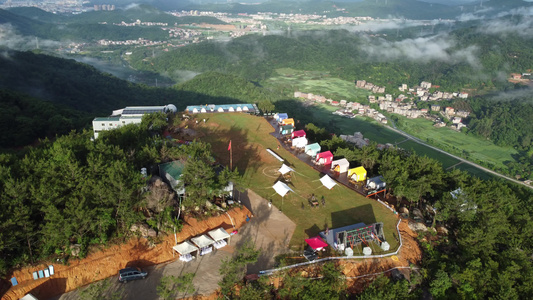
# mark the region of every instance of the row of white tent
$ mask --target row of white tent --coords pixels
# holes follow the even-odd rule
[[[223,247],[229,244],[230,242],[231,235],[226,232],[222,227],[218,228],[210,231],[206,234],[191,238],[191,241],[186,241],[182,243],[178,244],[173,247],[173,250],[179,253],[181,261],[189,261],[199,256],[212,252],[213,248],[218,249]]]
[[[294,192],[287,184],[281,181],[277,181],[272,187],[281,197],[283,197],[290,191]],[[337,184],[329,175],[324,175],[320,180],[321,182],[326,188],[331,189]],[[278,171],[279,172],[283,175],[284,175],[294,170],[283,163],[282,165]]]

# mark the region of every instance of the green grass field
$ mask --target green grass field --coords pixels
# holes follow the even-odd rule
[[[446,151],[456,154],[467,154],[467,158],[474,161],[482,161],[486,163],[490,163],[498,167],[505,168],[504,161],[514,161],[512,154],[518,154],[514,148],[510,147],[501,147],[496,145],[490,141],[482,139],[446,128],[435,128],[429,120],[419,118],[413,119],[402,118],[400,123],[401,129],[425,141],[428,141],[432,144]]]
[[[330,76],[328,72],[310,71],[301,71],[288,68],[276,70],[278,76],[270,78],[265,83],[266,86],[270,85],[284,88],[293,91],[299,91],[305,93],[311,93],[325,96],[336,101],[347,100],[368,103],[367,98],[371,93],[367,90],[356,88],[353,82],[344,80]]]
[[[343,186],[337,185],[331,190],[326,189],[320,182],[320,173],[291,154],[282,147],[277,151],[278,140],[270,134],[274,131],[270,124],[263,118],[244,114],[205,114],[198,118],[208,118],[207,124],[201,124],[196,128],[203,133],[201,140],[211,143],[213,152],[219,162],[225,165],[229,163],[228,142],[232,140],[233,158],[233,164],[243,175],[243,180],[245,185],[266,199],[271,199],[274,205],[282,210],[297,226],[291,241],[291,246],[297,248],[302,246],[305,238],[314,236],[327,227],[334,228],[362,222],[369,224],[376,222],[384,222],[385,237],[393,250],[399,245],[396,239],[396,230],[397,216],[385,207],[377,202],[366,198]],[[290,193],[283,199],[276,193],[272,187],[279,177],[277,171],[283,164],[266,152],[268,148],[272,149],[282,157],[295,171],[290,186],[296,193]],[[311,208],[308,204],[307,199],[311,194],[315,194],[319,199],[324,196],[326,200],[326,207]]]

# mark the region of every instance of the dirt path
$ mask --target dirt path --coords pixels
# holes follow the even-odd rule
[[[187,263],[178,260],[146,268],[149,274],[146,279],[123,284],[116,281],[116,276],[112,277],[113,282],[108,290],[108,294],[117,291],[120,295],[120,299],[132,299],[154,300],[159,299],[156,290],[158,284],[163,276],[179,276],[186,273],[195,273],[193,284],[196,291],[192,294],[177,294],[176,297],[187,297],[203,295],[208,296],[212,294],[217,290],[220,279],[219,270],[223,259],[231,257],[237,248],[247,241],[253,241],[258,249],[262,251],[257,263],[248,267],[248,273],[257,273],[261,270],[274,267],[274,257],[286,252],[296,224],[274,207],[269,208],[267,201],[250,190],[243,192],[236,195],[248,209],[253,213],[253,217],[239,229],[238,234],[232,236],[230,245]],[[79,299],[79,291],[73,291],[51,299],[62,300],[70,300]]]

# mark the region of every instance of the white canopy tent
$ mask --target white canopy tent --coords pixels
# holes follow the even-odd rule
[[[283,197],[290,191],[294,192],[288,185],[280,181],[278,181],[273,187],[278,194],[282,197]]]
[[[201,235],[190,239],[194,244],[200,248],[200,255],[204,255],[209,253],[213,250],[211,246],[214,244],[214,241],[206,235]]]
[[[184,261],[188,261],[192,260],[197,253],[198,249],[195,245],[188,241],[186,241],[173,247],[173,250],[179,253],[180,255],[180,260]]]
[[[294,171],[293,169],[284,164],[282,164],[281,168],[277,171],[279,172],[283,175],[284,175],[292,171]]]
[[[336,185],[336,183],[332,178],[327,175],[324,175],[320,180],[321,182],[326,188],[331,189]]]
[[[213,230],[212,230],[207,233],[215,242],[213,246],[218,249],[223,247],[230,243],[230,241],[231,235],[227,233],[228,232],[221,227],[218,228]]]

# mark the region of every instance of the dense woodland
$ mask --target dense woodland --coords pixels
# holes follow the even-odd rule
[[[186,145],[174,145],[159,135],[168,126],[165,114],[146,115],[141,125],[128,125],[116,130],[101,133],[98,139],[91,141],[92,131],[72,132],[53,141],[45,140],[27,151],[14,154],[0,154],[0,205],[2,209],[0,216],[0,273],[5,273],[10,267],[16,267],[54,256],[64,259],[69,257],[72,243],[81,245],[81,256],[86,254],[91,244],[108,244],[111,240],[120,241],[131,235],[130,228],[133,223],[145,222],[158,231],[164,231],[173,225],[179,226],[178,216],[180,207],[186,209],[205,206],[205,201],[221,193],[229,181],[238,182],[238,174],[215,165],[210,150],[210,145],[197,142]],[[178,204],[176,199],[151,197],[158,191],[147,189],[147,178],[142,178],[141,167],[157,170],[157,163],[180,160],[185,164],[181,183],[187,187],[187,196]],[[142,213],[153,209],[150,219]]]

